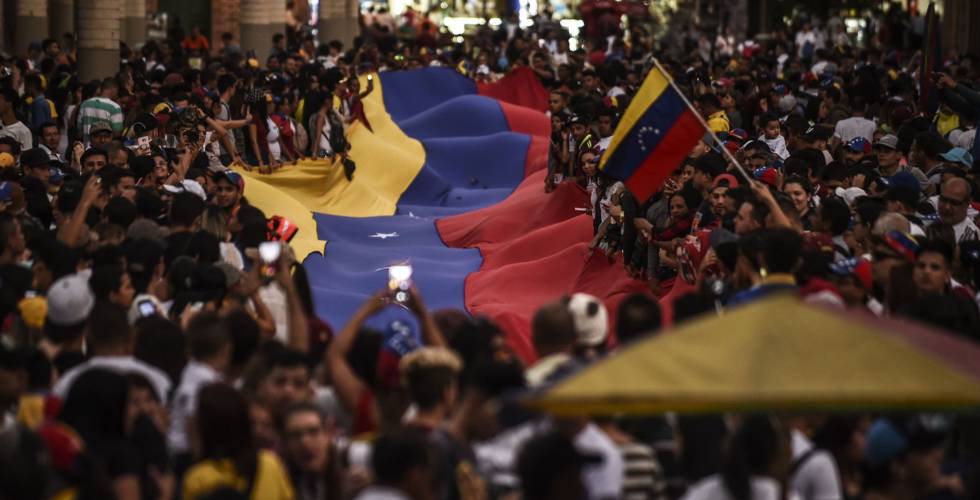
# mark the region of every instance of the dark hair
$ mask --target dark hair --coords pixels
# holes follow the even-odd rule
[[[132,332],[124,311],[117,305],[104,302],[97,302],[88,317],[86,332],[86,340],[91,350],[97,353],[101,349],[118,346],[129,342],[132,338]]]
[[[155,315],[139,319],[135,326],[137,332],[134,353],[135,358],[155,367],[166,373],[174,384],[179,383],[181,373],[187,360],[185,347],[187,339],[181,327],[165,317]]]
[[[819,211],[821,219],[828,225],[833,236],[837,236],[843,234],[848,228],[850,224],[850,211],[847,205],[842,199],[833,197],[824,201],[820,206]]]
[[[763,256],[767,271],[771,273],[792,273],[799,261],[802,249],[803,239],[797,231],[787,228],[772,228],[764,231],[763,236],[764,245]]]
[[[778,457],[782,440],[773,418],[761,414],[744,418],[739,428],[734,434],[730,443],[721,474],[724,487],[734,500],[752,500],[751,476],[767,476],[772,464]]]
[[[122,440],[125,436],[125,419],[129,389],[127,381],[124,376],[103,369],[93,368],[82,373],[73,383],[57,418],[68,425],[85,440],[87,447],[97,446],[108,441]]]
[[[634,293],[623,300],[618,307],[616,323],[616,333],[619,343],[624,344],[656,331],[661,325],[661,310],[659,304],[648,296],[641,293]]]
[[[97,301],[108,302],[110,298],[111,293],[117,292],[122,284],[122,276],[124,272],[121,265],[103,265],[92,268],[92,273],[89,279],[89,285]]]
[[[940,254],[948,267],[952,265],[954,257],[954,249],[947,241],[936,239],[928,239],[920,242],[916,255],[917,258],[926,253],[936,253]]]
[[[260,331],[257,323],[248,312],[243,309],[239,308],[226,315],[224,319],[227,323],[232,344],[232,352],[230,366],[234,368],[240,368],[246,365],[257,351],[260,339]]]
[[[457,378],[457,372],[453,368],[443,365],[420,365],[401,370],[406,384],[408,393],[412,402],[416,404],[420,410],[428,410],[437,406],[443,399],[446,390],[450,388]]]
[[[941,155],[953,148],[952,144],[935,131],[927,130],[916,134],[914,138],[916,148],[923,152],[926,157],[932,160],[939,160]]]
[[[689,210],[693,211],[698,209],[702,202],[702,194],[690,186],[685,186],[678,192],[673,195],[676,196],[680,196],[684,201]]]
[[[216,460],[231,459],[238,473],[249,478],[254,478],[257,473],[257,450],[253,442],[249,403],[241,392],[229,385],[221,383],[213,383],[201,388],[198,395],[197,426],[200,439],[202,458]]]
[[[157,267],[160,263],[163,257],[164,251],[164,246],[157,241],[146,239],[137,239],[129,242],[126,246],[125,255],[126,253],[127,270],[130,274],[133,285],[137,293],[143,293],[147,290],[150,281]]]
[[[532,342],[539,355],[556,350],[562,350],[575,344],[576,336],[573,317],[565,306],[560,303],[553,303],[540,307],[534,315],[532,321]]]
[[[721,100],[716,94],[712,93],[706,93],[697,97],[696,102],[703,105],[708,105],[717,108],[721,108]]]
[[[205,206],[204,200],[194,194],[187,192],[182,192],[174,195],[169,212],[169,220],[171,225],[176,226],[190,226],[200,217],[204,210]]]
[[[95,156],[101,156],[105,157],[107,161],[109,157],[107,152],[103,149],[98,147],[91,147],[84,151],[80,158],[80,163],[84,164],[86,160],[90,157]]]
[[[420,432],[404,429],[398,429],[381,435],[374,440],[371,458],[371,464],[375,479],[378,484],[387,486],[398,485],[411,470],[418,468],[430,468],[433,463],[433,456],[429,442]]]
[[[103,210],[103,215],[109,223],[115,224],[125,230],[134,222],[137,217],[137,207],[133,202],[126,198],[120,196],[116,196],[109,199]]]
[[[230,341],[230,335],[227,323],[214,312],[202,311],[193,317],[187,327],[188,351],[191,357],[200,360],[208,359],[218,354]]]

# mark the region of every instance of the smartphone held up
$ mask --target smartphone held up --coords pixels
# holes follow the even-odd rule
[[[399,303],[407,303],[409,296],[409,290],[412,284],[411,279],[413,271],[411,264],[407,263],[389,265],[388,272],[389,277],[388,282],[388,288],[394,300]]]

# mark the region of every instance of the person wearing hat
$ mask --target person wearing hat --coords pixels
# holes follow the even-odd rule
[[[836,144],[840,144],[847,143],[857,137],[862,137],[869,143],[873,141],[874,133],[877,127],[875,122],[865,117],[867,102],[863,96],[856,95],[851,97],[851,117],[838,121],[834,127],[833,138]]]
[[[881,304],[874,299],[871,295],[873,288],[871,261],[861,257],[854,257],[849,259],[834,262],[829,265],[831,280],[838,290],[847,307],[852,308],[866,308],[876,314],[881,314],[882,310]]]
[[[573,318],[577,338],[575,350],[578,357],[588,361],[594,359],[603,352],[608,332],[608,315],[606,307],[598,298],[588,294],[577,293],[568,298],[567,307]]]
[[[897,269],[902,268],[910,269],[915,260],[915,256],[918,249],[918,242],[908,233],[896,230],[890,230],[879,236],[872,236],[872,276],[874,284],[879,292],[886,293],[889,289],[892,276]]]
[[[20,180],[23,188],[28,212],[43,222],[51,223],[53,217],[51,199],[49,195],[49,184],[52,161],[47,153],[42,148],[32,148],[25,151],[21,156],[21,162],[26,175]]]
[[[228,211],[235,212],[244,199],[244,193],[245,181],[241,174],[229,169],[225,169],[214,173],[212,177],[215,192],[213,200],[214,204]]]
[[[906,164],[903,160],[903,153],[898,147],[899,140],[897,136],[890,134],[882,136],[873,146],[878,163],[878,172],[884,177],[894,177],[900,174],[905,173],[910,174],[919,185],[928,185],[928,179],[924,173],[916,167]]]
[[[91,136],[91,128],[97,124],[108,124],[110,138],[114,134],[123,132],[124,116],[121,106],[115,101],[118,97],[118,84],[114,78],[105,78],[99,87],[98,95],[92,97],[82,102],[79,106],[77,112],[78,133],[83,143],[88,144],[92,141]]]
[[[857,137],[844,144],[841,149],[843,165],[850,167],[860,164],[872,151],[871,143],[862,137]]]
[[[964,148],[954,147],[939,156],[947,166],[950,166],[963,169],[968,172],[972,170],[974,159],[972,154]]]
[[[710,130],[719,136],[723,139],[731,129],[730,121],[724,111],[720,98],[715,94],[710,92],[698,96],[695,103],[696,108],[704,118]]]
[[[899,214],[905,217],[909,221],[910,227],[910,233],[914,236],[925,236],[922,220],[916,215],[917,206],[919,201],[919,192],[916,185],[899,184],[895,183],[888,188],[886,196],[886,211]]]
[[[90,127],[90,147],[95,148],[106,149],[112,141],[113,135],[113,131],[109,123],[105,122],[97,122]]]
[[[943,454],[941,450],[949,435],[948,424],[929,420],[924,416],[912,416],[903,418],[882,418],[873,422],[866,433],[863,456],[866,469],[864,474],[865,498],[878,499],[956,498],[961,497],[948,490],[953,481],[943,476],[941,469]]]

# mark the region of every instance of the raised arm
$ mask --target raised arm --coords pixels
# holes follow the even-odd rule
[[[378,312],[388,305],[388,297],[385,291],[377,293],[368,299],[343,327],[330,344],[326,354],[326,360],[333,386],[340,401],[351,415],[357,411],[357,404],[362,395],[369,388],[356,374],[346,359],[354,344],[358,332],[369,317]],[[375,408],[373,418],[375,422],[380,422],[380,416]]]

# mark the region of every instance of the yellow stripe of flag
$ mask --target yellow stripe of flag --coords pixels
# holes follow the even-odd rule
[[[654,67],[647,76],[637,93],[625,111],[616,128],[611,142],[606,153],[602,157],[598,168],[603,169],[608,159],[638,121],[648,109],[663,93],[669,86],[669,79],[658,68]]]

